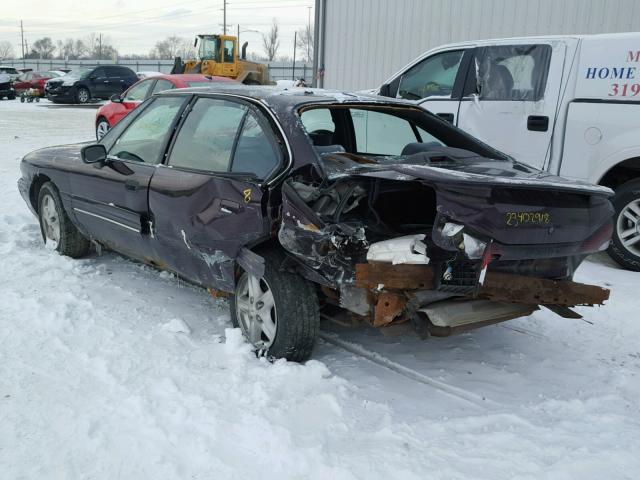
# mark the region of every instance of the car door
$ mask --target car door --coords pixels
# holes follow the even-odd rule
[[[417,62],[396,78],[388,86],[388,96],[416,101],[425,109],[456,125],[460,98],[464,81],[471,56],[472,48],[458,47],[453,49],[436,52]]]
[[[269,234],[269,223],[265,219],[266,200],[261,184],[283,165],[284,154],[270,124],[258,109],[244,101],[207,97],[200,97],[193,103],[176,136],[168,157],[168,166],[158,169],[151,182],[149,192],[149,206],[154,228],[154,247],[157,255],[168,268],[204,285],[227,291],[233,291],[235,260],[243,246]]]
[[[475,51],[460,106],[458,126],[483,141],[523,162],[542,169],[550,157],[552,134],[560,92],[566,45],[559,41],[532,42],[528,40],[518,42],[478,47]]]
[[[235,42],[230,39],[224,39],[223,44],[222,42],[223,48],[223,60],[222,75],[228,77],[235,77],[237,74],[237,68],[235,60],[236,53],[235,50]]]
[[[91,92],[92,97],[97,98],[108,98],[108,93],[110,90],[110,80],[107,75],[106,69],[103,67],[98,67],[90,73],[87,80],[89,84]]]
[[[87,165],[85,170],[69,181],[74,185],[73,210],[77,219],[91,236],[109,247],[133,257],[143,259],[152,259],[148,242],[150,230],[147,198],[149,184],[158,164],[162,161],[169,140],[173,132],[181,111],[189,96],[165,96],[152,99],[115,126],[101,141],[108,153],[107,160],[104,164]]]

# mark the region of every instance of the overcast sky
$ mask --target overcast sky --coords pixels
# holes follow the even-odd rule
[[[120,54],[148,53],[158,41],[171,35],[192,38],[198,33],[222,33],[223,0],[137,0],[133,1],[123,0],[24,0],[20,1],[2,0],[0,20],[0,41],[9,41],[13,44],[16,56],[20,56],[20,20],[23,21],[25,37],[29,45],[39,38],[49,35],[55,43],[59,39],[84,37],[91,33],[107,35]],[[306,27],[310,11],[313,24],[313,0],[230,0],[227,4],[228,33],[235,34],[238,23],[245,30],[268,31],[274,17],[279,21],[281,34],[280,55],[292,56],[294,31]],[[262,52],[260,34],[252,32],[241,33],[241,42],[249,41],[249,51]]]

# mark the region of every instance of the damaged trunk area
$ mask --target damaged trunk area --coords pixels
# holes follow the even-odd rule
[[[605,248],[611,226],[599,219],[606,217],[597,200],[586,194],[569,192],[548,192],[532,199],[532,191],[514,189],[511,196],[508,189],[464,184],[438,184],[408,173],[352,167],[343,175],[334,175],[330,181],[310,182],[293,176],[282,187],[282,220],[278,234],[279,242],[291,255],[291,267],[310,280],[322,286],[326,303],[341,307],[379,327],[408,323],[422,335],[444,336],[527,315],[544,306],[564,317],[581,318],[570,307],[602,304],[609,296],[608,290],[571,281],[574,271],[587,254]],[[351,154],[340,154],[334,160],[343,162],[346,157],[366,165],[368,159]]]

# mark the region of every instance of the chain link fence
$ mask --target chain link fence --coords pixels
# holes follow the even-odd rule
[[[92,67],[103,64],[115,64],[126,66],[137,72],[144,71],[155,71],[163,73],[170,73],[174,63],[173,60],[119,60],[115,61],[103,60],[62,60],[54,59],[50,60],[34,59],[26,59],[24,60],[5,60],[1,62],[3,65],[12,66],[19,69],[24,68],[29,68],[35,71],[44,71],[66,69],[70,69],[82,67]],[[268,69],[269,77],[272,81],[283,80],[294,80],[302,78],[310,85],[313,78],[313,69],[311,64],[296,62],[295,69],[293,62],[273,61],[275,62],[266,62]]]

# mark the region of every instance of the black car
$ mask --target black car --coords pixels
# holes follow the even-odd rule
[[[0,71],[0,101],[5,97],[9,100],[15,100],[16,94],[11,77],[7,74],[1,73]]]
[[[612,230],[611,190],[554,176],[521,164],[409,102],[321,91],[289,92],[263,87],[218,87],[170,91],[153,96],[124,118],[97,143],[60,146],[35,151],[22,159],[19,186],[22,196],[40,221],[43,238],[63,254],[78,258],[88,253],[92,244],[176,273],[204,287],[230,295],[232,319],[258,351],[294,360],[309,358],[319,326],[319,309],[343,308],[380,327],[405,323],[424,335],[445,335],[529,314],[543,305],[564,316],[576,316],[569,306],[604,303],[609,291],[571,281],[574,271],[587,254],[606,249]]]
[[[54,103],[86,103],[93,99],[109,99],[112,95],[121,93],[138,81],[136,73],[128,67],[116,65],[101,65],[96,67],[73,69],[64,76],[48,80],[45,85],[45,96]]]

